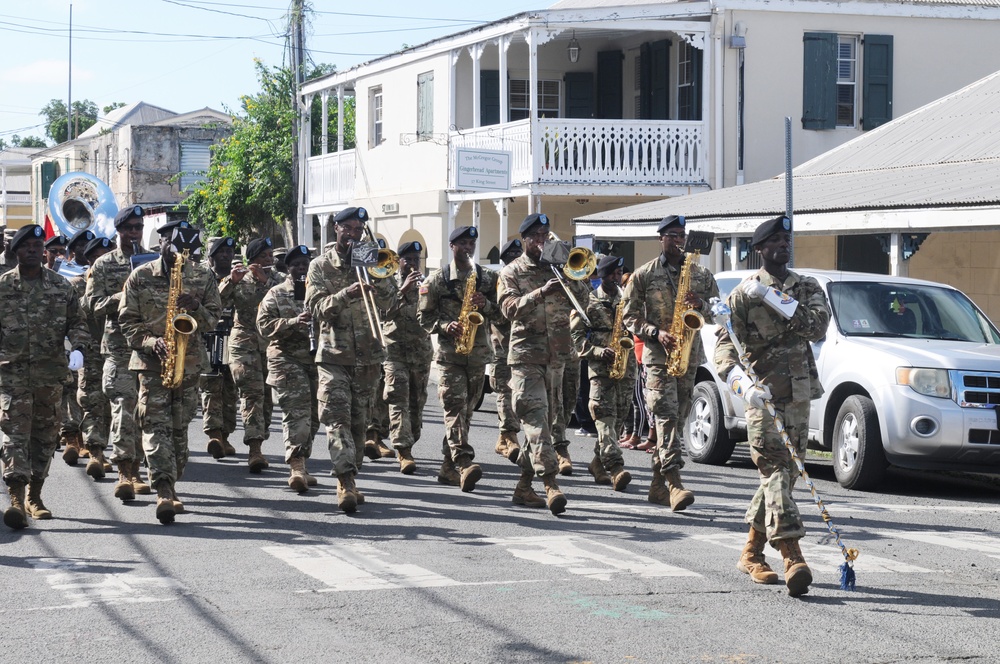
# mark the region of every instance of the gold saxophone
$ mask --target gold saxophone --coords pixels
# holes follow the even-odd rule
[[[183,266],[189,256],[186,250],[176,256],[170,275],[164,339],[167,349],[167,357],[163,363],[161,375],[163,387],[169,389],[175,389],[181,386],[184,378],[187,346],[189,338],[197,329],[197,321],[184,310],[177,307],[177,300],[183,289],[182,274]]]
[[[625,328],[623,322],[623,314],[625,301],[620,292],[620,299],[616,309],[615,319],[612,325],[610,347],[615,353],[615,358],[609,370],[609,377],[614,380],[621,380],[625,375],[628,362],[628,357],[634,347],[634,342],[632,337]]]
[[[472,297],[475,292],[476,280],[476,271],[474,266],[466,282],[462,306],[457,322],[462,326],[462,334],[456,342],[456,352],[461,355],[469,355],[473,348],[478,327],[484,323],[484,318],[472,303]]]
[[[695,337],[704,324],[704,317],[697,311],[689,308],[685,301],[690,289],[691,272],[700,255],[700,251],[694,251],[685,258],[679,277],[672,322],[669,332],[676,342],[668,352],[666,365],[670,376],[682,376],[687,372],[692,345]]]

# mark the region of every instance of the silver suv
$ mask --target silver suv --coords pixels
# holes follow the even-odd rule
[[[810,447],[832,451],[834,469],[839,483],[849,489],[876,489],[889,464],[918,469],[1000,471],[1000,426],[997,408],[1000,403],[1000,332],[964,293],[945,284],[883,275],[804,269],[794,271],[816,278],[826,291],[833,314],[826,337],[812,346],[825,394],[812,402],[809,427]],[[684,437],[690,458],[699,463],[725,464],[738,441],[747,439],[742,401],[731,395],[712,364],[717,327],[706,325],[701,332],[709,362],[699,368]],[[716,277],[723,298],[754,270],[721,272]]]

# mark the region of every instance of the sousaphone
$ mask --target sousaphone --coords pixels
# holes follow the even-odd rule
[[[84,172],[77,171],[67,173],[59,177],[52,185],[48,198],[50,216],[60,233],[69,237],[82,230],[90,229],[99,237],[115,237],[114,218],[119,209],[113,193],[108,185],[97,177]]]

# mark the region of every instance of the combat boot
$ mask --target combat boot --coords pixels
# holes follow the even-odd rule
[[[609,472],[612,486],[614,491],[624,492],[631,480],[631,474],[626,470],[622,464],[617,464],[611,468]]]
[[[693,492],[686,490],[682,485],[678,468],[673,468],[663,474],[669,489],[669,501],[672,511],[677,512],[682,511],[694,502],[695,498]]]
[[[135,493],[131,478],[132,461],[118,461],[118,480],[114,489],[114,497],[124,501],[134,500]]]
[[[288,462],[290,470],[290,474],[287,485],[298,493],[304,493],[309,488],[304,473],[304,461],[303,457],[291,457]]]
[[[104,465],[105,463],[103,452],[98,446],[94,446],[90,454],[90,458],[86,467],[86,474],[91,477],[96,481],[104,478],[106,473]]]
[[[222,459],[226,454],[224,444],[224,435],[222,431],[217,429],[208,430],[209,441],[207,445],[207,452],[215,459]]]
[[[807,593],[812,580],[811,571],[805,562],[801,552],[798,539],[777,540],[777,547],[783,558],[785,571],[785,582],[789,596],[798,597]]]
[[[764,546],[767,540],[765,533],[761,532],[750,526],[747,542],[744,547],[737,565],[738,570],[750,576],[753,582],[760,584],[775,584],[779,582],[778,576],[766,562],[764,554]]]
[[[142,480],[141,471],[141,459],[135,459],[131,462],[130,473],[131,482],[135,495],[147,495],[151,494],[151,488],[147,483]]]
[[[171,498],[174,508],[175,514],[182,514],[186,512],[185,508],[183,504],[179,499],[178,495],[176,491],[176,484],[171,485]]]
[[[28,524],[25,508],[25,484],[20,482],[8,484],[8,490],[10,498],[10,506],[5,510],[3,518],[5,525],[12,529],[16,530],[25,528]]]
[[[516,432],[501,432],[499,434],[495,449],[496,453],[504,457],[512,463],[517,463],[521,451]]]
[[[89,449],[85,445],[83,439],[82,433],[78,431],[74,434],[76,441],[76,445],[79,451],[79,458],[90,458],[90,453]]]
[[[546,507],[546,501],[538,496],[533,490],[531,485],[535,473],[530,469],[526,470],[522,469],[521,475],[513,494],[512,499],[512,504],[535,508],[542,508]]]
[[[364,455],[373,461],[381,458],[381,454],[377,442],[372,438],[367,438],[364,444]]]
[[[76,466],[80,455],[80,449],[78,439],[75,434],[64,434],[59,438],[64,447],[62,458],[69,465]]]
[[[166,525],[173,523],[175,516],[175,509],[173,499],[173,491],[169,479],[161,479],[155,486],[157,494],[156,512],[156,516],[160,523]]]
[[[557,448],[556,452],[558,460],[558,474],[566,476],[572,476],[572,462],[568,453],[568,448]]]
[[[307,486],[312,487],[318,485],[318,480],[308,472],[307,467],[307,458],[302,457],[303,467],[302,471],[304,476],[306,480]]]
[[[44,520],[52,518],[52,513],[46,507],[42,501],[41,494],[42,488],[44,483],[44,479],[31,479],[28,485],[27,499],[25,505],[27,515],[36,520]]]
[[[398,450],[398,458],[400,466],[400,472],[403,474],[409,475],[414,473],[416,469],[416,464],[410,448],[402,448]]]
[[[382,440],[376,440],[376,446],[379,452],[380,458],[395,458],[396,454],[392,449],[385,445]]]
[[[223,434],[223,438],[222,440],[224,451],[224,457],[236,456],[236,450],[230,442],[228,438],[228,434]]]
[[[456,468],[454,462],[449,458],[443,459],[443,462],[437,478],[439,483],[447,485],[460,486],[461,482],[461,478]]]
[[[671,506],[671,500],[670,493],[667,488],[661,470],[661,466],[657,458],[652,466],[652,477],[648,495],[649,502],[667,506]]]
[[[258,474],[268,467],[268,462],[261,452],[262,440],[256,439],[248,441],[249,450],[248,459],[248,463],[249,473]]]
[[[338,508],[347,513],[352,513],[356,511],[357,507],[357,499],[354,492],[355,488],[354,475],[349,472],[338,475],[338,487],[337,491],[338,501]]]
[[[461,455],[454,463],[460,471],[460,488],[462,492],[471,492],[475,489],[475,485],[482,476],[482,472],[481,467],[477,464],[473,463],[470,457],[466,455]]]
[[[553,515],[557,515],[565,512],[567,501],[566,497],[562,493],[557,485],[554,473],[542,476],[543,481],[547,497],[547,505]]]
[[[611,485],[612,483],[611,477],[605,469],[599,457],[595,456],[588,466],[588,471],[594,478],[597,485]]]

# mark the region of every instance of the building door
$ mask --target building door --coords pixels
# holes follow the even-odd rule
[[[881,243],[876,235],[843,235],[838,237],[837,266],[838,270],[865,272],[879,274],[890,274],[889,256],[882,250]]]
[[[594,78],[592,72],[569,72],[564,75],[565,89],[565,118],[592,118],[594,114]]]
[[[603,119],[622,119],[623,105],[623,63],[624,55],[621,50],[605,51],[598,53],[597,90],[597,102],[596,117]]]

